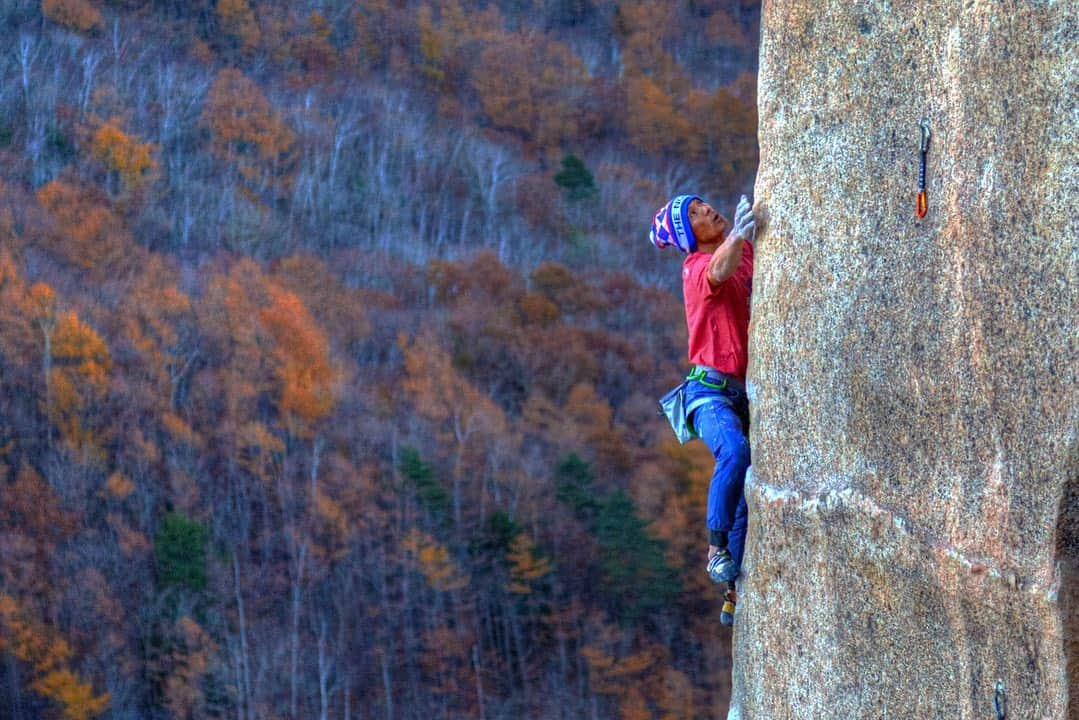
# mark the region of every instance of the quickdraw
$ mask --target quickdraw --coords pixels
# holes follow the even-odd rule
[[[926,172],[927,156],[931,135],[928,118],[922,118],[919,122],[921,129],[921,159],[918,184],[919,190],[916,202],[916,214],[918,218],[924,218],[927,212]]]

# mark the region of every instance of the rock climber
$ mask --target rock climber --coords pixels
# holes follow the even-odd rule
[[[748,402],[744,386],[748,355],[747,349],[753,267],[754,214],[747,198],[743,195],[735,211],[733,223],[696,195],[677,195],[656,213],[649,239],[658,248],[673,246],[685,254],[682,271],[684,300],[688,332],[688,359],[694,366],[685,384],[685,407],[692,409],[687,420],[691,431],[708,445],[716,461],[709,488],[706,518],[708,533],[707,572],[715,583],[729,582],[728,600],[733,603],[734,582],[740,573],[747,526],[747,509],[744,493],[745,474],[751,460],[748,439]]]

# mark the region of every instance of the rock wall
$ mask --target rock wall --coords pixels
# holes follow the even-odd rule
[[[759,96],[761,162],[754,196],[761,216],[751,330],[752,470],[747,486],[751,517],[743,592],[735,628],[735,690],[731,718],[998,718],[994,702],[1006,703],[1007,718],[1079,718],[1079,590],[1079,450],[1077,446],[1077,304],[1079,6],[1076,2],[765,0],[763,12]],[[915,218],[921,117],[930,119],[927,216]]]

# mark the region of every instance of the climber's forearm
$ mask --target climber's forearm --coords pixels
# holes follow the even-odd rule
[[[741,261],[745,240],[741,237],[736,236],[732,233],[713,253],[708,268],[708,281],[713,288],[717,287],[733,275]]]

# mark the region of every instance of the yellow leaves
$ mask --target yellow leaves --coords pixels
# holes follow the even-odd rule
[[[119,264],[132,262],[137,256],[133,241],[124,229],[119,217],[113,212],[103,192],[91,186],[77,185],[64,180],[54,180],[39,189],[36,196],[40,204],[55,221],[54,234],[47,238],[50,251],[67,262],[85,269],[92,270],[100,277],[114,271]]]
[[[555,323],[560,317],[559,307],[544,295],[536,292],[529,292],[519,299],[518,306],[523,322],[528,325],[539,325],[543,327],[548,327]]]
[[[151,550],[151,543],[145,535],[129,526],[118,513],[109,513],[106,517],[108,525],[116,534],[118,546],[125,557],[143,556]]]
[[[626,78],[627,111],[626,116],[626,127],[630,142],[643,151],[655,154],[678,152],[695,130],[676,104],[674,100],[657,82],[647,76],[639,75]]]
[[[338,52],[331,41],[332,27],[323,15],[317,11],[310,14],[307,21],[308,31],[295,39],[291,44],[292,54],[302,68],[304,74],[300,79],[305,83],[312,83],[324,78],[324,74],[338,65]]]
[[[64,665],[74,656],[72,649],[56,630],[30,616],[13,597],[0,593],[0,649],[10,653],[20,660],[32,664],[34,677],[30,686],[35,692],[59,704],[62,717],[66,720],[89,720],[108,709],[109,697],[107,693],[95,697],[91,686]]]
[[[62,717],[66,720],[88,720],[102,713],[109,707],[109,693],[95,696],[91,685],[83,681],[70,670],[62,669],[48,673],[30,685],[36,692],[62,704]]]
[[[581,109],[567,91],[580,87],[589,80],[583,64],[569,48],[558,42],[542,42],[534,36],[519,34],[492,39],[482,51],[479,66],[472,76],[472,85],[479,96],[482,108],[494,127],[514,133],[545,148],[557,146],[567,138],[575,137],[578,131],[578,118]]]
[[[313,547],[315,553],[324,561],[331,562],[344,558],[348,551],[348,543],[352,530],[352,521],[340,502],[316,487],[313,496],[312,521],[314,534],[318,540]]]
[[[39,282],[31,286],[28,295],[28,308],[34,320],[40,324],[51,325],[55,319],[56,309],[56,297],[55,292],[47,283]]]
[[[506,417],[487,395],[473,385],[454,368],[450,357],[440,346],[437,338],[430,331],[425,331],[410,342],[403,334],[398,340],[403,351],[406,374],[404,387],[421,415],[449,426],[450,438],[462,445],[473,433],[480,432],[489,435],[496,435],[504,431]]]
[[[446,547],[438,542],[432,537],[414,527],[406,537],[403,543],[404,550],[413,558],[428,584],[434,589],[445,592],[463,589],[469,585],[471,580],[467,573],[452,560]]]
[[[236,38],[240,45],[242,51],[249,52],[258,46],[261,36],[261,32],[253,10],[246,0],[218,0],[216,7],[216,13],[225,32]]]
[[[109,476],[105,483],[105,489],[109,495],[116,499],[122,500],[127,498],[135,489],[135,484],[118,471],[116,471]]]
[[[582,648],[581,653],[588,665],[590,687],[598,694],[618,697],[620,718],[626,720],[641,718],[659,718],[663,720],[676,720],[693,716],[693,685],[685,674],[671,666],[669,649],[657,643],[649,644],[621,657],[608,652],[609,648],[622,646],[622,642],[612,634],[610,626],[601,628],[601,636],[597,641]]]
[[[162,288],[159,288],[158,303],[162,310],[166,313],[173,315],[189,312],[191,308],[191,303],[189,297],[174,285],[168,285]]]
[[[102,161],[109,170],[118,174],[126,190],[136,192],[156,177],[158,164],[151,154],[157,147],[151,143],[139,143],[136,138],[123,132],[116,118],[100,125],[93,135],[91,149],[95,157]]]
[[[549,574],[552,570],[551,562],[546,558],[537,555],[535,543],[524,533],[520,533],[513,540],[507,555],[507,559],[510,565],[510,580],[505,589],[513,594],[526,595],[532,593],[532,584]]]
[[[271,286],[270,291],[271,305],[260,313],[260,318],[276,342],[274,354],[277,364],[276,374],[280,384],[279,411],[300,436],[309,437],[312,433],[312,425],[330,413],[336,403],[336,385],[338,373],[329,360],[329,342],[324,332],[318,326],[297,295]]]
[[[46,553],[51,553],[56,543],[72,530],[75,519],[62,508],[61,500],[51,485],[47,482],[31,466],[25,465],[20,468],[13,483],[4,486],[3,501],[0,505],[0,522],[14,528],[27,535]]]
[[[651,711],[645,699],[637,688],[631,686],[623,695],[619,703],[619,716],[620,720],[652,720],[653,716]]]
[[[286,450],[284,442],[270,431],[264,424],[257,422],[252,422],[242,426],[240,434],[241,445],[256,454],[277,453],[282,453]]]
[[[238,70],[227,67],[219,73],[208,95],[200,122],[212,134],[211,151],[216,157],[232,165],[257,193],[273,186],[279,191],[287,190],[290,184],[288,173],[292,163],[295,134],[284,122],[257,85]]]
[[[419,70],[437,85],[445,79],[445,73],[442,67],[445,51],[443,39],[438,29],[432,21],[431,8],[426,5],[421,5],[418,11],[417,23],[420,36],[419,40],[421,60]]]
[[[144,265],[140,274],[132,283],[120,306],[122,334],[118,346],[131,346],[137,353],[137,358],[123,370],[133,392],[146,399],[146,404],[163,414],[173,411],[176,389],[195,353],[193,337],[196,323],[190,298],[176,287],[175,280],[178,271],[167,266],[165,262],[154,256]]]
[[[565,404],[565,414],[586,433],[593,433],[610,425],[612,414],[611,408],[605,399],[600,396],[592,385],[588,383],[577,383],[570,391]]]
[[[173,717],[182,718],[197,716],[204,707],[205,697],[202,688],[202,678],[209,671],[212,658],[217,651],[217,645],[209,635],[195,620],[188,616],[180,616],[170,632],[171,645],[175,648],[166,660],[167,665],[163,670],[166,678],[164,687],[165,705]]]
[[[86,33],[99,29],[103,26],[103,20],[99,11],[87,0],[42,0],[42,14],[50,20],[75,31]]]
[[[597,694],[618,695],[623,693],[627,686],[634,684],[652,671],[663,656],[663,649],[656,647],[647,647],[640,651],[618,659],[594,645],[586,645],[581,651],[589,666],[591,687]]]
[[[174,413],[168,412],[161,415],[161,421],[162,425],[166,431],[174,441],[194,447],[198,447],[201,443],[198,434],[192,429],[188,423]]]
[[[57,364],[69,369],[83,380],[99,389],[103,389],[108,380],[108,374],[112,366],[111,356],[105,343],[94,330],[82,322],[74,312],[65,312],[60,318],[54,331],[52,343],[53,357]]]
[[[221,369],[227,419],[235,429],[255,418],[265,419],[265,406],[271,403],[277,408],[277,419],[273,426],[275,435],[311,438],[336,406],[340,389],[340,370],[333,361],[328,337],[298,295],[283,288],[264,274],[255,262],[243,259],[225,273],[212,277],[198,315],[211,320],[202,323],[201,328]],[[272,449],[273,445],[262,442],[263,438],[254,443]]]
[[[51,389],[47,402],[46,412],[66,443],[72,450],[87,451],[93,456],[99,455],[99,444],[92,427],[85,426],[86,414],[103,400],[107,391],[112,360],[104,341],[88,326],[81,322],[73,311],[61,314],[51,336],[52,367],[48,377]]]
[[[267,481],[272,480],[279,468],[280,459],[286,448],[284,441],[262,422],[251,421],[245,423],[238,428],[235,439],[236,444],[241,451],[237,459],[240,465],[253,475]]]

